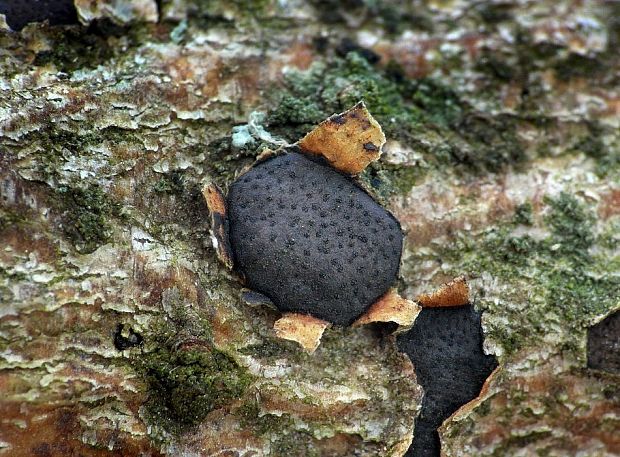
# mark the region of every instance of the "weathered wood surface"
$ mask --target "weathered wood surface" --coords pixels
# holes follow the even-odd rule
[[[274,335],[275,311],[243,303],[241,286],[218,261],[211,243],[208,213],[200,191],[209,182],[224,187],[265,148],[296,141],[321,120],[362,100],[386,131],[385,155],[361,177],[389,206],[408,232],[399,292],[412,299],[459,275],[469,278],[476,307],[484,311],[485,350],[496,355],[500,365],[479,400],[461,409],[440,429],[445,455],[525,455],[620,454],[620,374],[587,368],[587,328],[620,308],[620,256],[620,10],[614,1],[411,2],[243,1],[75,1],[82,26],[29,25],[19,33],[0,30],[0,453],[6,455],[347,455],[402,455],[408,447],[422,395],[409,360],[397,351],[393,339],[372,328],[327,329],[313,356]]]

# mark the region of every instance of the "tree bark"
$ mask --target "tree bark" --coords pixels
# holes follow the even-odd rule
[[[404,455],[411,443],[423,393],[410,360],[399,351],[389,327],[329,328],[312,356],[274,334],[275,310],[242,302],[242,286],[217,259],[201,189],[211,182],[224,188],[265,149],[297,141],[318,122],[363,100],[388,136],[382,158],[363,173],[362,181],[398,218],[407,234],[399,284],[400,293],[411,300],[460,275],[468,277],[475,307],[483,312],[484,349],[500,362],[478,399],[462,407],[439,428],[443,455],[540,455],[620,455],[620,406],[616,314],[620,306],[620,28],[618,4],[604,1],[402,2],[134,0],[75,2],[77,25],[33,23],[13,32],[4,20],[0,40],[0,455],[270,455]]]

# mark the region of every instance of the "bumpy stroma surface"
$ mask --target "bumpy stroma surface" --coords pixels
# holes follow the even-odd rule
[[[341,325],[349,325],[392,285],[398,273],[403,237],[400,226],[396,219],[352,180],[330,167],[298,152],[292,152],[271,158],[255,166],[232,184],[228,196],[228,207],[230,223],[230,237],[237,270],[244,275],[248,286],[268,296],[281,311],[304,313]]]

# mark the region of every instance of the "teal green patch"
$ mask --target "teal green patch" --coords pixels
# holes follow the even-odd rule
[[[544,338],[557,332],[557,339],[565,350],[575,351],[591,319],[616,307],[620,296],[620,284],[617,279],[619,259],[615,251],[617,241],[611,241],[607,233],[597,234],[594,230],[594,215],[578,198],[563,192],[556,198],[545,198],[549,210],[543,222],[550,233],[542,239],[535,239],[528,235],[513,235],[513,231],[521,224],[530,224],[532,220],[530,205],[518,207],[512,222],[497,226],[474,238],[460,237],[454,247],[442,253],[442,257],[450,266],[450,275],[465,274],[478,278],[488,273],[505,285],[498,300],[479,297],[477,305],[488,313],[488,336],[503,348],[506,356],[514,353],[526,345],[537,345]]]

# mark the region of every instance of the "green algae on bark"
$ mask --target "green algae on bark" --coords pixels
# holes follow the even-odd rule
[[[208,414],[214,410],[228,405],[241,397],[252,382],[252,377],[229,356],[207,345],[197,345],[196,349],[161,347],[141,356],[140,369],[144,374],[148,387],[148,399],[146,405],[146,419],[160,426],[168,433],[177,434],[204,421]]]
[[[56,194],[60,201],[59,205],[62,210],[63,221],[60,226],[64,232],[79,252],[86,253],[91,252],[109,240],[111,235],[110,217],[119,217],[121,208],[120,204],[110,199],[103,189],[95,184],[84,189],[65,186],[57,187]]]
[[[610,256],[619,243],[617,239],[610,243],[608,237],[594,231],[594,215],[581,199],[564,192],[555,197],[545,197],[545,215],[538,220],[539,228],[549,230],[545,235],[534,237],[527,228],[532,222],[530,204],[518,207],[513,221],[487,230],[475,237],[460,236],[452,249],[443,250],[442,254],[446,260],[451,262],[450,270],[489,282],[494,278],[503,284],[501,297],[490,300],[485,297],[482,288],[476,304],[487,312],[486,326],[487,338],[501,349],[500,357],[507,357],[524,348],[553,341],[583,359],[582,348],[586,328],[591,320],[617,307],[620,294],[620,285],[617,280],[617,263]],[[492,316],[504,316],[496,321]]]
[[[372,65],[356,52],[350,52],[343,58],[334,58],[314,64],[309,70],[302,72],[294,71],[287,74],[284,88],[272,93],[274,108],[269,114],[270,128],[290,139],[300,136],[321,120],[362,99],[381,125],[389,138],[413,145],[422,150],[425,161],[440,169],[455,167],[470,172],[499,171],[509,165],[523,162],[527,158],[516,134],[516,120],[509,116],[499,116],[491,117],[475,110],[457,96],[456,92],[435,80],[426,78],[416,80],[405,77],[394,61],[382,68]]]
[[[423,167],[409,157],[402,161],[383,160],[363,178],[384,198],[401,199],[434,178],[440,192],[452,190],[453,170],[465,185],[483,189],[468,202],[450,203],[450,213],[441,213],[441,205],[425,207],[433,216],[431,254],[455,248],[443,266],[443,274],[479,271],[476,305],[487,310],[483,322],[490,335],[490,350],[505,351],[504,362],[521,347],[535,355],[528,362],[533,371],[558,373],[539,351],[560,344],[567,359],[581,354],[588,318],[609,304],[609,272],[618,271],[616,222],[600,220],[617,211],[609,201],[591,226],[590,167],[581,171],[573,186],[566,176],[548,185],[568,191],[578,203],[534,200],[517,211],[509,224],[511,204],[486,212],[486,185],[495,178],[512,192],[528,185],[501,172],[515,163],[534,169],[524,156],[573,159],[582,153],[594,158],[597,175],[608,180],[609,188],[596,184],[595,198],[612,200],[618,164],[616,79],[619,20],[609,3],[523,2],[468,6],[463,2],[434,2],[411,9],[387,2],[328,3],[338,11],[291,2],[263,2],[251,11],[242,11],[247,2],[162,1],[159,24],[53,30],[42,24],[24,29],[21,35],[0,33],[0,46],[3,50],[0,137],[10,182],[16,175],[31,183],[14,192],[2,182],[0,193],[25,201],[0,217],[4,247],[0,260],[1,302],[7,315],[1,319],[0,383],[10,386],[7,399],[20,411],[43,406],[41,415],[11,414],[22,439],[0,437],[9,446],[42,444],[32,436],[48,428],[44,409],[66,401],[76,408],[81,426],[72,430],[73,438],[91,443],[90,452],[129,453],[121,441],[146,439],[147,429],[136,410],[147,390],[135,379],[134,347],[120,354],[111,343],[119,320],[148,337],[148,314],[160,312],[157,290],[174,286],[191,291],[196,278],[180,281],[175,273],[195,271],[209,300],[207,313],[219,350],[258,379],[263,387],[246,389],[243,404],[257,403],[249,417],[268,422],[257,446],[242,439],[222,444],[223,435],[254,431],[251,426],[216,420],[229,405],[211,412],[217,433],[209,452],[304,453],[341,449],[343,454],[387,455],[385,449],[409,433],[421,399],[412,372],[389,360],[390,346],[367,332],[328,332],[321,352],[311,359],[272,337],[269,312],[250,310],[237,302],[237,288],[216,268],[203,215],[197,190],[210,179],[225,186],[262,147],[233,148],[230,136],[233,126],[247,122],[250,111],[274,109],[281,95],[284,109],[271,127],[294,140],[352,96],[367,97],[392,125],[389,136],[423,157]],[[527,386],[507,379],[506,394],[479,407],[490,424],[518,430],[498,437],[498,450],[529,446],[541,417],[573,417],[591,392],[575,391],[570,403],[560,390],[552,414],[536,415],[540,408],[527,402]],[[179,367],[183,381],[218,362],[194,353],[184,360],[164,343],[160,351],[145,343],[156,367]],[[59,186],[88,192],[94,186],[132,215],[128,220],[110,213],[98,198],[82,207],[56,194]],[[384,57],[384,65],[373,66],[355,57],[332,58],[333,43],[348,36]],[[471,448],[488,436],[473,420],[451,437],[450,456]],[[458,246],[450,246],[461,227],[447,224],[452,216],[483,220],[488,230],[460,236]],[[71,213],[83,228],[66,238],[58,230],[56,211]],[[283,67],[304,67],[315,62],[298,82],[292,72],[284,76],[285,88],[273,97],[260,89],[279,85]],[[542,212],[570,218],[568,226],[543,221]],[[600,404],[609,406],[615,397],[605,380]],[[66,241],[83,245],[88,237],[94,252],[76,252]],[[532,418],[521,431],[505,415]],[[109,225],[99,233],[90,229],[102,216]],[[200,440],[185,447],[189,455],[204,449]],[[326,41],[325,53],[311,46],[314,39]],[[577,239],[579,256],[563,248]],[[171,33],[180,20],[186,22],[185,33]],[[406,287],[428,283],[421,274]],[[300,89],[314,70],[316,75],[304,92]],[[569,229],[573,222],[586,227],[583,231]],[[559,377],[560,383],[570,385],[574,378]],[[562,430],[563,424],[550,422],[547,427]],[[342,411],[357,411],[344,421]],[[17,229],[29,235],[19,240]],[[577,376],[590,382],[589,373]]]
[[[203,311],[190,308],[182,301],[178,291],[174,289],[163,293],[164,313],[151,321],[144,337],[144,350],[133,353],[133,361],[147,388],[144,415],[147,422],[151,427],[153,437],[165,443],[203,422],[209,413],[218,408],[227,408],[239,401],[253,381],[253,377],[229,355],[214,346],[210,321]]]

